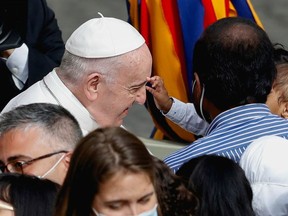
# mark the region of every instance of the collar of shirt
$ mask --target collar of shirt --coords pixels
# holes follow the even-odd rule
[[[221,127],[225,127],[230,126],[237,125],[241,124],[241,122],[245,123],[246,122],[250,119],[252,120],[266,115],[272,114],[266,104],[260,103],[254,103],[252,104],[248,104],[230,109],[219,114],[211,123],[206,133],[206,135],[208,135],[212,133],[215,129],[221,129]]]
[[[99,126],[95,120],[90,114],[88,111],[81,103],[65,85],[60,79],[57,74],[55,70],[54,70],[44,77],[43,82],[44,85],[50,93],[57,103],[67,109],[77,120],[82,130],[84,135],[99,127]]]

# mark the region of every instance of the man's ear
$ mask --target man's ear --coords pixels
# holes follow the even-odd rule
[[[67,153],[66,154],[63,161],[64,161],[64,165],[66,170],[68,170],[69,167],[72,154],[72,152],[70,151]]]
[[[98,94],[99,84],[101,79],[101,75],[98,73],[92,73],[87,77],[85,85],[84,90],[86,96],[89,101],[93,101],[97,98]]]
[[[197,73],[195,71],[194,75],[194,79],[195,85],[193,90],[193,94],[195,98],[199,98],[201,97],[201,93],[202,89],[201,86],[200,79]]]
[[[288,119],[288,102],[284,102],[284,104],[283,108],[281,112],[281,117],[286,118],[284,119]]]

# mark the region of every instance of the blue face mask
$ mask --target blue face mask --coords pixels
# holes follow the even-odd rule
[[[155,205],[152,209],[142,213],[137,216],[158,216],[157,210],[157,206],[158,206],[156,203]]]
[[[142,213],[137,216],[158,216],[157,210],[157,206],[158,206],[156,203],[155,205],[152,209]],[[92,209],[96,216],[105,216],[104,214],[98,213],[93,207]]]

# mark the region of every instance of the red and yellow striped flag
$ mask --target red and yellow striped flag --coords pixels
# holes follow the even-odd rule
[[[192,63],[193,55],[193,49],[196,41],[206,27],[221,18],[232,16],[239,16],[248,18],[253,20],[262,27],[261,23],[255,12],[251,3],[249,0],[127,0],[129,16],[129,20],[133,26],[137,28],[144,37],[153,57],[153,64],[152,75],[159,75],[164,79],[165,85],[170,95],[185,102],[189,102],[191,97],[191,87],[193,79]],[[146,106],[152,117],[155,125],[155,129],[151,136],[156,139],[168,139],[181,142],[190,142],[195,141],[196,137],[164,117],[155,106],[152,95],[148,94],[147,99]]]

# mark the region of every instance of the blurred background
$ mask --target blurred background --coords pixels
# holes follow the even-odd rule
[[[54,11],[63,35],[65,42],[72,32],[80,25],[89,19],[100,16],[96,13],[100,12],[105,16],[109,16],[121,19],[126,21],[128,17],[126,5],[126,0],[81,0],[83,1],[75,0],[47,0],[48,4]],[[288,43],[288,0],[276,0],[272,1],[266,0],[251,0],[255,10],[263,24],[266,31],[274,43],[282,43],[287,49]],[[154,126],[151,118],[144,106],[136,105],[130,110],[129,116],[125,120],[124,125],[128,130],[141,137],[148,138]]]

